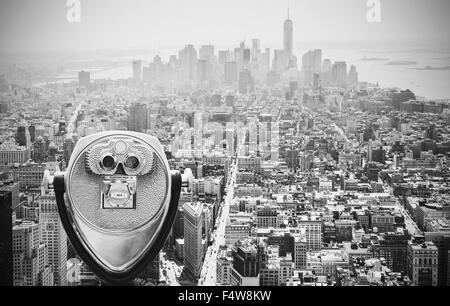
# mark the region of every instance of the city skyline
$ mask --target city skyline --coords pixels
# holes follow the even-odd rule
[[[44,0],[38,4],[20,0],[2,3],[0,18],[0,57],[0,286],[98,286],[109,285],[219,287],[223,295],[203,294],[208,301],[232,295],[227,287],[366,286],[450,286],[450,57],[445,10],[450,3],[437,0],[431,4],[416,0],[381,1],[381,22],[370,22],[366,17],[369,1],[350,0],[284,1],[237,1],[173,0],[167,2],[135,0],[119,5],[119,1],[67,1],[82,6],[81,23],[66,21],[66,1]],[[347,39],[378,49],[361,51]],[[192,295],[184,288],[177,300],[189,300]],[[327,41],[345,46],[339,50],[329,50]],[[408,49],[421,37],[427,37],[416,50]],[[270,290],[257,291],[270,297]],[[163,44],[174,45],[161,52]],[[20,26],[11,16],[24,22]],[[224,48],[218,41],[228,41]]]

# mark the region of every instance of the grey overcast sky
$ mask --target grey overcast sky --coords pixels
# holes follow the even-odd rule
[[[282,22],[286,18],[288,4],[290,8],[290,16],[294,23],[294,44],[313,41],[346,42],[368,42],[386,46],[393,42],[421,44],[425,47],[432,44],[447,48],[450,44],[450,0],[381,0],[381,23],[369,23],[366,18],[368,9],[366,0],[81,0],[81,23],[69,23],[66,18],[67,11],[66,0],[0,0],[0,52],[20,52],[109,49],[118,48],[124,49],[176,47],[189,43],[196,44],[235,45],[244,39],[260,38],[262,46],[282,44]]]

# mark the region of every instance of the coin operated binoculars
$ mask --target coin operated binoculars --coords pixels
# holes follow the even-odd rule
[[[146,134],[126,131],[110,131],[87,136],[79,140],[74,149],[66,171],[55,174],[53,182],[60,218],[69,239],[76,252],[87,265],[107,284],[126,284],[132,281],[142,269],[146,267],[160,251],[172,227],[176,215],[181,188],[191,188],[192,172],[188,168],[182,173],[170,169],[162,147],[157,138]]]

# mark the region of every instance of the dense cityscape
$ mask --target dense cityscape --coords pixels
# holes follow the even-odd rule
[[[191,190],[182,192],[174,225],[162,251],[132,284],[143,286],[450,286],[450,186],[449,182],[450,132],[449,100],[428,100],[405,88],[386,88],[360,80],[356,64],[323,57],[321,48],[308,51],[299,58],[294,54],[294,23],[288,15],[283,24],[282,49],[263,48],[260,40],[243,41],[231,49],[219,50],[213,45],[202,45],[198,50],[190,43],[166,60],[156,55],[149,64],[138,58],[129,63],[129,78],[93,80],[89,71],[79,71],[77,82],[48,82],[31,87],[32,72],[14,65],[0,80],[0,235],[1,239],[0,284],[19,286],[97,286],[103,283],[77,255],[68,240],[58,214],[52,178],[55,173],[66,169],[75,145],[82,137],[103,131],[126,130],[155,135],[163,146],[171,168],[180,170],[191,169],[194,177]]]

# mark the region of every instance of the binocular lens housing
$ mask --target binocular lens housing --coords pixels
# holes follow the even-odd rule
[[[132,169],[136,169],[139,165],[139,159],[137,157],[132,155],[127,158],[125,162],[125,167]]]
[[[171,171],[163,149],[157,138],[146,134],[124,131],[110,131],[83,137],[77,142],[65,173],[55,175],[54,183],[60,217],[69,238],[77,253],[93,270],[98,276],[111,283],[122,283],[130,280],[156,256],[165,241],[173,223],[177,210],[180,191],[182,187],[182,175],[177,171]],[[191,182],[191,175],[188,171],[186,182]]]
[[[116,159],[110,155],[105,155],[107,156],[104,156],[101,162],[104,169],[111,169],[115,167],[116,165]]]

